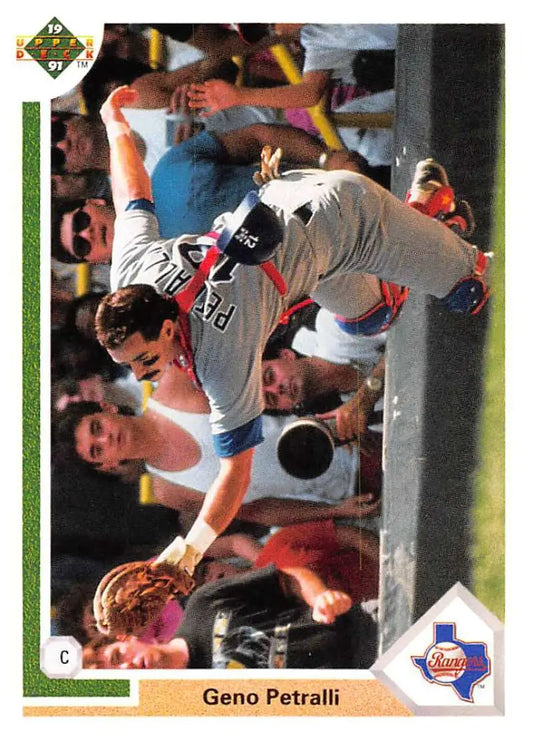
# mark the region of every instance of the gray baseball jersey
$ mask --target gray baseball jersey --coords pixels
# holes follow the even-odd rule
[[[309,294],[320,304],[343,317],[358,317],[377,303],[366,294],[360,273],[367,273],[438,296],[445,296],[460,279],[472,273],[476,250],[441,225],[405,205],[370,179],[344,171],[292,171],[261,188],[261,200],[275,210],[284,227],[284,238],[273,259],[289,288],[283,298],[260,267],[239,265],[224,257],[211,272],[204,291],[199,295],[189,317],[196,373],[210,402],[212,431],[215,437],[240,429],[258,418],[263,408],[261,385],[261,354],[267,339],[276,325],[282,311]],[[111,273],[111,289],[138,283],[150,284],[160,292],[175,295],[184,287],[200,262],[210,241],[198,235],[182,235],[176,239],[160,240],[157,219],[151,212],[143,209],[124,212],[117,216]],[[254,437],[230,443],[223,455],[232,455],[259,442],[257,428]],[[218,232],[232,220],[230,213],[221,215],[212,226]]]

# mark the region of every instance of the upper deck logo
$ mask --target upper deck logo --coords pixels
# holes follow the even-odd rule
[[[17,36],[17,43],[16,57],[17,61],[24,61],[35,60],[52,78],[57,78],[74,60],[78,60],[78,65],[86,66],[94,59],[93,36],[82,36],[84,43],[62,24],[55,16],[40,32],[32,37]]]
[[[412,661],[420,670],[425,680],[431,683],[450,685],[462,701],[473,702],[473,688],[490,674],[490,660],[487,653],[487,647],[485,643],[466,642],[457,638],[455,633],[456,627],[454,623],[434,623],[434,641],[426,650],[424,657],[411,656]]]

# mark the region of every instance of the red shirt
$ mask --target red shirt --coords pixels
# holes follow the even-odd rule
[[[334,523],[332,519],[304,523],[282,528],[271,537],[261,551],[254,564],[257,568],[273,564],[279,569],[286,567],[307,567],[316,572],[328,588],[343,590],[357,603],[378,597],[379,583],[379,564],[360,553],[357,549],[341,550],[336,536]]]

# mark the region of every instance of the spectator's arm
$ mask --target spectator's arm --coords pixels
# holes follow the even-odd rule
[[[329,589],[315,572],[306,567],[285,567],[280,570],[285,575],[284,586],[287,591],[303,599],[313,610],[313,619],[318,622],[330,624],[334,622],[336,617],[348,611],[351,607],[352,601],[349,595],[342,591]]]
[[[221,536],[211,545],[205,555],[215,558],[240,557],[252,563],[254,562],[260,552],[262,547],[258,540],[246,533],[237,533],[226,536]]]
[[[259,160],[261,149],[266,145],[270,145],[272,149],[281,148],[285,162],[295,163],[302,166],[318,167],[321,155],[325,155],[326,160],[324,169],[328,170],[339,169],[346,169],[355,172],[361,172],[364,161],[357,153],[352,153],[347,151],[329,152],[322,142],[300,129],[283,125],[256,124],[236,131],[231,131],[218,136],[219,140],[225,149],[229,159],[235,162],[255,162]]]
[[[358,496],[347,498],[336,504],[322,504],[303,500],[291,499],[263,498],[243,505],[238,512],[239,519],[246,521],[268,526],[283,526],[305,522],[312,520],[321,520],[338,517],[352,517],[356,518],[369,517],[379,512],[380,502],[371,494],[363,494]]]
[[[175,510],[189,512],[197,515],[203,502],[204,497],[203,493],[168,481],[157,475],[153,475],[152,482],[153,495],[158,504]]]
[[[235,106],[248,106],[271,107],[284,109],[291,108],[308,108],[318,104],[325,91],[330,77],[329,72],[325,71],[314,71],[305,73],[300,83],[270,88],[256,88],[238,87],[221,80],[214,79],[201,83],[192,84],[189,94],[191,108],[204,108],[200,115],[209,116],[221,110]]]

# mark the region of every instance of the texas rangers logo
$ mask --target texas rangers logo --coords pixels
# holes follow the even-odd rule
[[[450,685],[462,701],[473,702],[473,688],[491,673],[490,660],[487,653],[487,647],[485,643],[464,642],[456,637],[456,628],[455,623],[434,623],[434,641],[426,650],[425,655],[421,657],[411,656],[412,661],[420,670],[426,681],[443,685]]]

